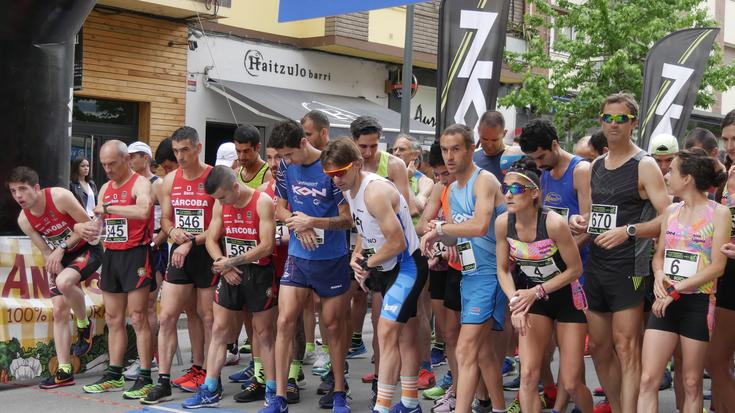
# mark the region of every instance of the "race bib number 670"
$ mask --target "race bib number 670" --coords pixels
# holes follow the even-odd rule
[[[608,205],[594,204],[591,205],[590,220],[588,226],[587,232],[591,234],[601,234],[616,227],[617,223],[617,205]]]

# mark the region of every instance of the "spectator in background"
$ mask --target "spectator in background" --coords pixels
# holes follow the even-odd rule
[[[224,165],[222,166],[227,166],[235,170],[239,168],[240,164],[239,163],[235,145],[233,142],[225,142],[219,146],[216,156],[215,166]]]
[[[69,189],[80,203],[90,217],[94,216],[93,210],[96,205],[97,189],[95,182],[90,178],[90,163],[85,157],[80,157],[71,162]]]
[[[156,150],[154,158],[157,165],[163,168],[164,172],[164,175],[178,168],[178,163],[172,149],[172,142],[170,138],[167,138],[160,142]]]

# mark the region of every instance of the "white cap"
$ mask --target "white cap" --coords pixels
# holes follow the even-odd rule
[[[232,167],[234,161],[238,159],[236,150],[234,142],[227,142],[220,145],[217,151],[216,157],[215,166],[222,165]]]
[[[650,140],[649,149],[649,154],[654,155],[671,155],[675,154],[679,152],[679,148],[677,138],[670,134],[666,133],[662,133],[655,136]]]
[[[133,153],[141,153],[141,152],[147,155],[151,158],[153,158],[152,150],[151,149],[149,145],[145,143],[140,141],[136,141],[128,145],[128,153],[132,154]]]

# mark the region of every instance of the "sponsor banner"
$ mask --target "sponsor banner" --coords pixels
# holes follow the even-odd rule
[[[477,128],[481,115],[486,111],[495,108],[500,84],[503,51],[505,45],[509,0],[444,0],[441,5],[439,20],[439,53],[437,99],[437,139],[443,129],[452,124],[459,123],[467,125],[475,131],[475,141],[479,139]]]
[[[638,146],[651,153],[653,148],[648,148],[651,138],[663,133],[671,134],[680,139],[684,133],[695,102],[706,64],[712,49],[713,43],[719,31],[719,28],[695,28],[682,30],[672,33],[660,40],[651,49],[646,57],[644,83],[640,111],[640,130]]]
[[[0,383],[29,380],[55,372],[58,364],[53,339],[53,328],[54,318],[50,292],[50,275],[45,271],[43,255],[32,244],[28,237],[0,237]],[[101,292],[98,288],[100,274],[96,273],[82,284],[87,311],[93,322],[95,341],[89,354],[80,358],[72,356],[72,365],[75,372],[84,371],[100,364],[107,360],[107,343],[104,335],[104,309]],[[72,335],[72,342],[76,341],[76,323],[70,310],[68,317],[68,327]]]

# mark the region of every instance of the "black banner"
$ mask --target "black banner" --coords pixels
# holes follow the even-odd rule
[[[674,32],[660,40],[651,48],[646,59],[644,83],[640,111],[641,116],[638,146],[650,153],[649,143],[652,137],[664,133],[671,134],[681,140],[694,105],[706,64],[719,28],[695,28]]]
[[[478,139],[477,128],[481,116],[485,111],[495,108],[498,93],[510,0],[443,0],[440,8],[439,21],[439,58],[437,74],[437,140],[444,128],[455,123],[462,123],[475,129],[475,138]]]

